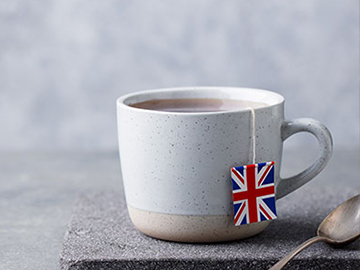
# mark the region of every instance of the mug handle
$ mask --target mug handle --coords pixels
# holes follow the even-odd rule
[[[331,156],[333,147],[331,134],[327,128],[322,124],[318,121],[310,118],[301,118],[290,121],[284,121],[281,128],[281,138],[283,142],[292,135],[303,131],[308,132],[312,134],[317,138],[319,145],[319,149],[318,156],[314,163],[306,169],[300,173],[294,176],[284,179],[280,177],[276,187],[276,199],[280,199],[303,185],[313,179],[316,175],[320,173],[325,166],[329,160]]]

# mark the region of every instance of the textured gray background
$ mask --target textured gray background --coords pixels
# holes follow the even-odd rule
[[[127,1],[123,0],[95,1],[91,0],[9,1],[1,0],[0,8],[0,150],[31,150],[35,149],[56,150],[108,150],[117,148],[115,105],[115,99],[124,93],[151,88],[196,85],[216,85],[257,87],[275,90],[286,97],[287,118],[312,117],[324,122],[332,131],[336,145],[349,146],[359,146],[359,0],[305,0],[217,1],[213,0],[181,1]],[[290,144],[297,146],[307,143],[307,139],[292,139]]]

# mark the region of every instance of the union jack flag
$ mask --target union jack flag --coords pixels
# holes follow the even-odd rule
[[[231,174],[233,190],[234,222],[236,226],[268,220],[276,219],[277,215],[275,205],[274,173],[274,161],[271,162],[255,164],[231,168]]]

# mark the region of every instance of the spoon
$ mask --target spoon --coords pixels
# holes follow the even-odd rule
[[[311,238],[303,243],[295,249],[289,253],[281,260],[274,265],[268,270],[275,270],[282,269],[285,264],[296,255],[301,251],[310,245],[316,242],[320,241],[324,241],[330,244],[341,245],[345,245],[357,239],[360,235],[360,194],[359,194],[346,201],[340,205],[329,214],[322,222],[319,226],[317,232],[317,236]]]

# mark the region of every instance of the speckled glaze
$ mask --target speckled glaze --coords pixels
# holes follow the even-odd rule
[[[212,87],[190,87],[169,89],[151,90],[127,95],[117,99],[119,146],[122,172],[126,198],[131,219],[137,228],[150,236],[174,241],[199,242],[234,240],[257,234],[267,226],[268,222],[235,228],[231,220],[233,213],[230,167],[251,164],[252,142],[251,111],[246,109],[237,111],[192,113],[165,112],[134,108],[127,105],[154,99],[185,98],[215,98],[249,100],[269,104],[264,107],[255,109],[256,163],[275,160],[275,182],[277,198],[284,196],[313,178],[324,167],[330,156],[331,150],[331,136],[325,127],[314,120],[304,119],[291,121],[284,121],[284,98],[280,95],[270,91],[242,88]],[[279,177],[283,140],[298,131],[307,131],[313,133],[318,139],[320,143],[319,159],[304,172],[290,179],[281,180]]]

